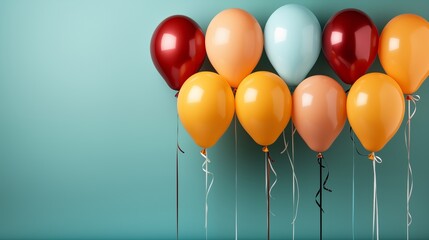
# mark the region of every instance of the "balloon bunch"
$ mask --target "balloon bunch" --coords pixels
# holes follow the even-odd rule
[[[370,152],[369,157],[373,161],[375,178],[375,163],[382,160],[376,155],[396,133],[401,124],[405,112],[404,94],[414,94],[429,75],[429,24],[425,19],[413,14],[403,14],[392,19],[385,27],[380,36],[376,27],[368,15],[358,9],[345,9],[333,15],[322,30],[316,16],[306,7],[296,4],[287,4],[277,9],[268,19],[263,32],[257,20],[249,13],[241,9],[227,9],[217,14],[211,21],[204,36],[199,26],[186,16],[173,16],[163,21],[154,32],[151,44],[151,53],[154,64],[168,85],[179,92],[177,102],[178,115],[184,127],[198,146],[202,148],[201,153],[205,160],[203,167],[206,174],[206,199],[211,186],[207,185],[208,164],[207,149],[215,145],[230,125],[235,113],[237,118],[245,130],[255,142],[261,146],[266,155],[267,167],[271,166],[268,147],[276,141],[291,119],[298,132],[310,149],[316,152],[321,170],[323,166],[323,152],[329,149],[342,130],[347,119],[365,149]],[[339,83],[330,77],[321,75],[306,77],[318,58],[321,50],[332,69],[344,83],[351,85],[347,95]],[[263,71],[252,73],[259,61],[264,49],[277,74]],[[385,73],[366,73],[378,54]],[[198,72],[206,55],[216,72]],[[320,183],[318,203],[322,214],[322,190],[327,188]],[[407,96],[415,102],[417,97]],[[374,204],[378,200],[374,191]],[[377,234],[378,238],[378,215],[377,211]],[[268,214],[268,235],[269,239],[269,218]],[[290,90],[296,88],[292,95]]]

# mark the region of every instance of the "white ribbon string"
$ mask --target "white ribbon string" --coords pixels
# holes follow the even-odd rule
[[[376,163],[377,164],[382,163],[382,159],[378,156],[375,155],[375,153],[372,153],[373,161],[373,176],[374,180],[373,191],[373,222],[372,235],[372,239],[375,240],[373,239],[379,240],[379,227],[378,208],[377,188]]]
[[[237,116],[235,115],[234,121],[234,125],[235,143],[235,240],[239,239],[238,238],[238,149],[237,130]]]
[[[271,194],[272,190],[276,184],[277,182],[277,174],[273,167],[273,166],[270,159],[269,158],[268,164],[269,162],[269,166],[275,177],[275,179],[273,183],[271,185],[269,191],[269,195],[272,199],[273,198]]]
[[[406,204],[407,214],[406,218],[407,222],[407,240],[409,239],[409,228],[412,222],[412,214],[411,216],[409,205],[410,205],[410,201],[413,189],[413,174],[411,162],[411,120],[415,114],[417,110],[417,103],[420,99],[419,95],[409,95],[407,96],[408,104],[408,119],[406,125],[406,127],[404,131],[405,143],[407,151],[407,158],[408,162],[407,173],[407,199]],[[413,111],[411,113],[411,102],[413,103],[413,107],[414,107]]]
[[[288,150],[289,145],[286,139],[284,131],[283,132],[283,139],[284,145],[285,147],[281,153],[282,155],[285,151],[287,153],[287,157],[288,157],[292,172],[292,187],[293,193],[292,191],[293,203],[293,219],[291,225],[292,223],[292,239],[294,240],[295,238],[295,224],[297,216],[299,205],[299,187],[298,180],[295,173],[294,160],[294,135],[296,131],[292,125],[291,135],[292,139],[291,138],[292,148],[292,158]]]
[[[271,159],[268,159],[269,166],[275,177],[274,181],[271,185],[269,189],[269,197],[272,198],[273,198],[271,194],[272,190],[276,184],[277,182],[277,174],[273,167],[272,162],[271,164]],[[270,210],[270,214],[274,216],[277,216],[271,211]]]
[[[214,177],[213,173],[208,170],[208,166],[210,162],[210,159],[208,158],[208,154],[207,150],[204,150],[200,152],[201,156],[205,159],[202,165],[202,169],[205,173],[205,218],[205,228],[206,238],[207,240],[208,220],[208,197],[212,186],[214,181]],[[209,184],[208,182],[208,176],[211,175],[211,180]]]

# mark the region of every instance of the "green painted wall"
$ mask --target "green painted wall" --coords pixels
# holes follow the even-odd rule
[[[194,19],[205,31],[210,20],[223,9],[237,7],[247,10],[257,18],[262,27],[272,12],[285,3],[299,2],[314,12],[323,26],[331,15],[344,8],[354,7],[363,10],[374,20],[380,31],[391,18],[401,13],[415,13],[429,19],[429,6],[426,1],[229,1],[0,1],[0,239],[171,239],[175,238],[175,183],[176,99],[154,67],[150,58],[149,43],[154,29],[166,16],[184,14]],[[240,239],[261,239],[265,237],[264,155],[239,125],[238,129],[238,235]],[[406,152],[402,127],[390,143],[379,154],[384,161],[378,168],[380,239],[404,239],[406,231]],[[324,194],[324,235],[326,239],[351,239],[351,221],[352,147],[347,127],[325,155],[331,174],[328,184],[334,192]],[[209,199],[209,239],[232,239],[234,235],[235,173],[234,129],[232,125],[227,133],[209,152],[212,162],[210,166],[216,177]],[[424,83],[418,92],[422,98],[412,125],[412,157],[414,173],[414,190],[411,202],[412,215],[411,238],[429,239],[429,199],[427,150],[429,139],[429,84]],[[180,239],[204,239],[204,175],[201,169],[202,160],[198,148],[181,127],[179,135],[180,144],[186,153],[180,156]],[[315,154],[296,136],[296,168],[300,186],[300,206],[296,226],[296,239],[316,239],[319,233],[319,216],[314,196],[318,188],[318,167]],[[272,218],[272,238],[291,239],[292,199],[291,171],[287,159],[279,153],[284,146],[281,139],[271,147],[279,182],[273,191],[272,209],[276,216]],[[370,240],[372,225],[372,164],[365,158],[357,158],[356,163],[356,238]],[[321,54],[310,75],[324,74],[337,78]],[[274,71],[264,55],[256,69]],[[382,71],[378,59],[370,71]],[[203,69],[212,69],[207,61]]]

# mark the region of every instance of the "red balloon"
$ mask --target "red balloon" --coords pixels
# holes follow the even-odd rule
[[[180,90],[184,82],[192,75],[198,71],[203,63],[206,56],[204,35],[197,23],[188,17],[180,15],[175,15],[168,18],[161,22],[152,35],[150,50],[153,63],[168,85],[174,90]]]
[[[360,77],[364,75],[373,62],[377,54],[379,34],[376,27],[368,15],[361,11],[356,9],[345,9],[332,16],[327,22],[323,31],[322,42],[322,48],[325,56],[329,64],[344,83],[352,84]]]

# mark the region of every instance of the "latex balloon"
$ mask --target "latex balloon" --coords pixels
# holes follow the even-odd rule
[[[332,16],[327,22],[323,31],[322,48],[325,56],[329,64],[344,83],[352,84],[360,77],[365,74],[368,69],[372,64],[377,54],[379,37],[377,29],[375,25],[368,15],[361,11],[356,9],[345,9]]]
[[[197,145],[205,149],[211,147],[217,142],[227,129],[231,122],[234,114],[234,97],[231,89],[226,80],[216,73],[210,72],[200,72],[191,76],[184,84],[178,96],[177,106],[179,117],[184,127],[193,139]]]
[[[161,22],[155,30],[152,36],[150,48],[152,60],[155,66],[170,88],[174,90],[179,90],[183,84],[190,76],[198,71],[203,63],[206,55],[204,40],[204,35],[197,23],[188,17],[179,15],[175,15],[168,18]]]
[[[387,74],[396,80],[405,94],[412,94],[418,90],[421,85],[429,75],[429,23],[422,17],[412,14],[403,14],[393,18],[387,23],[382,32],[380,39],[379,56],[381,64]]]
[[[398,84],[392,78],[385,74],[379,73],[370,73],[359,78],[351,88],[348,94],[347,103],[347,114],[350,124],[356,135],[366,150],[373,152],[380,151],[391,138],[392,138],[399,128],[404,116],[405,106],[403,94]]]
[[[292,120],[299,134],[310,148],[314,151],[321,153],[328,149],[343,129],[347,117],[346,112],[346,95],[343,89],[338,82],[328,76],[316,75],[306,79],[298,85],[293,94],[293,105]]]
[[[290,87],[294,87],[304,80],[316,61],[320,53],[321,45],[321,27],[315,15],[308,9],[302,5],[294,4],[288,4],[279,8],[271,14],[265,26],[264,32],[265,50],[269,60],[276,71]]]
[[[241,9],[227,9],[217,14],[211,21],[207,28],[205,41],[208,57],[211,63],[218,73],[224,77],[233,88],[237,88],[239,84],[247,75],[251,73],[257,64],[261,56],[263,49],[263,36],[261,27],[255,18],[247,12]]]
[[[287,125],[290,119],[292,103],[291,95],[288,87],[284,81],[274,73],[263,71],[259,71],[251,74],[244,79],[237,89],[235,97],[236,109],[236,113],[239,121],[248,134],[252,137],[255,142],[265,147],[274,143]]]

